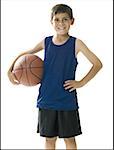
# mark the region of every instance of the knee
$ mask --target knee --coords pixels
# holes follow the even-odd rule
[[[65,143],[68,144],[75,144],[76,142],[74,137],[70,138],[64,138]]]
[[[55,144],[55,143],[57,139],[57,137],[52,137],[54,138],[46,138],[46,143],[51,144]]]

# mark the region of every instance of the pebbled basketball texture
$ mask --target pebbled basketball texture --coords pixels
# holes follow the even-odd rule
[[[34,86],[40,83],[41,83],[42,78],[43,74],[43,60],[39,57],[35,55],[31,54],[28,54],[24,55],[18,58],[14,65],[13,71],[12,71],[15,76],[16,80],[18,80],[20,84],[27,86]]]

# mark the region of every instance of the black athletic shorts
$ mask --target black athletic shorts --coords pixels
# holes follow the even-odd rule
[[[40,136],[49,137],[54,137],[58,136],[60,138],[67,138],[76,136],[82,134],[79,115],[78,108],[77,110],[69,111],[58,111],[54,110],[42,109],[39,108],[38,116],[38,120],[37,133],[40,133]]]

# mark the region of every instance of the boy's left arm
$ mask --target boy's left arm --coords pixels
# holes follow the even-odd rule
[[[69,92],[70,92],[76,89],[77,88],[79,88],[83,86],[94,77],[97,73],[102,67],[102,64],[98,57],[92,52],[88,49],[88,48],[81,40],[77,39],[76,42],[76,53],[81,52],[84,54],[84,55],[92,64],[93,65],[89,71],[86,75],[87,76],[85,76],[79,81],[73,80],[69,80],[65,81],[64,88],[65,86],[65,90],[68,90],[69,88]]]

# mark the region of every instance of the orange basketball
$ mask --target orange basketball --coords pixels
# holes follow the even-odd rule
[[[18,58],[14,65],[13,71],[12,71],[15,76],[15,77],[19,82],[19,83],[24,85],[27,86],[34,86],[40,83],[42,79],[43,73],[43,60],[37,56],[32,54],[26,54]]]

